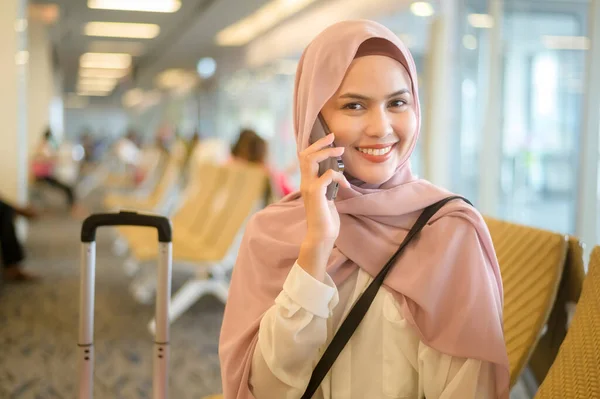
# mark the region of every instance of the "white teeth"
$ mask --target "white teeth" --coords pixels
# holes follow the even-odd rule
[[[380,149],[364,148],[357,148],[357,150],[363,153],[371,155],[380,156],[387,154],[391,150],[392,146],[391,146]]]

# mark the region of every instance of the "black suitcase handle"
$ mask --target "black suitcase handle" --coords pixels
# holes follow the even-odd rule
[[[97,227],[108,226],[134,226],[155,227],[158,232],[158,241],[167,243],[172,241],[172,229],[170,220],[164,216],[144,214],[128,211],[121,211],[118,213],[111,213],[95,214],[87,217],[83,223],[81,231],[81,242],[86,243],[95,242],[96,233]]]

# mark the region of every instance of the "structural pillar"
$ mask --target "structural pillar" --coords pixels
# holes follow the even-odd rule
[[[27,155],[27,88],[27,66],[29,62],[29,54],[27,50],[27,30],[26,1],[20,0],[2,0],[0,4],[0,65],[0,118],[2,124],[0,135],[0,193],[5,199],[19,203],[24,203],[27,199],[28,168]]]

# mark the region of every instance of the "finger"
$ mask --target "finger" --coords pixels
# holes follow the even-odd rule
[[[329,170],[317,179],[314,183],[315,190],[317,190],[321,192],[325,192],[327,186],[332,183],[335,182],[343,186],[343,187],[350,188],[350,184],[347,180],[343,173],[332,170]]]
[[[319,163],[329,158],[336,157],[340,157],[344,152],[344,147],[330,147],[319,151],[313,154],[301,158],[301,170],[303,178],[308,179],[316,178],[319,168]]]
[[[336,182],[339,184],[343,187],[347,188],[351,188],[351,185],[344,174],[342,173],[344,172],[335,172],[334,179],[332,180]]]
[[[306,155],[307,155],[311,154],[324,148],[330,145],[334,142],[335,136],[332,132],[326,136],[320,139],[311,145],[302,152]]]
[[[344,147],[329,147],[316,152],[309,155],[305,158],[308,163],[312,164],[316,164],[330,158],[335,157],[340,157],[344,153],[345,149]]]

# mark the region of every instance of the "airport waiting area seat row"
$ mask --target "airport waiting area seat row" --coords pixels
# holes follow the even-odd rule
[[[262,208],[269,199],[269,178],[263,166],[239,162],[220,164],[212,162],[192,162],[185,172],[180,151],[171,153],[162,170],[156,171],[154,188],[141,195],[137,192],[127,195],[109,193],[105,198],[106,210],[126,209],[167,215],[171,218],[173,226],[173,267],[191,272],[192,276],[173,296],[170,308],[170,322],[174,320],[193,305],[202,295],[211,294],[226,302],[230,277],[246,222],[253,213]],[[154,230],[140,227],[117,227],[116,232],[119,251],[125,248],[130,254],[124,264],[125,272],[133,277],[130,288],[135,299],[142,303],[148,303],[153,300],[156,283],[155,269],[151,265],[159,253]],[[155,323],[152,319],[148,327],[153,333]],[[187,178],[182,182],[184,174]]]

